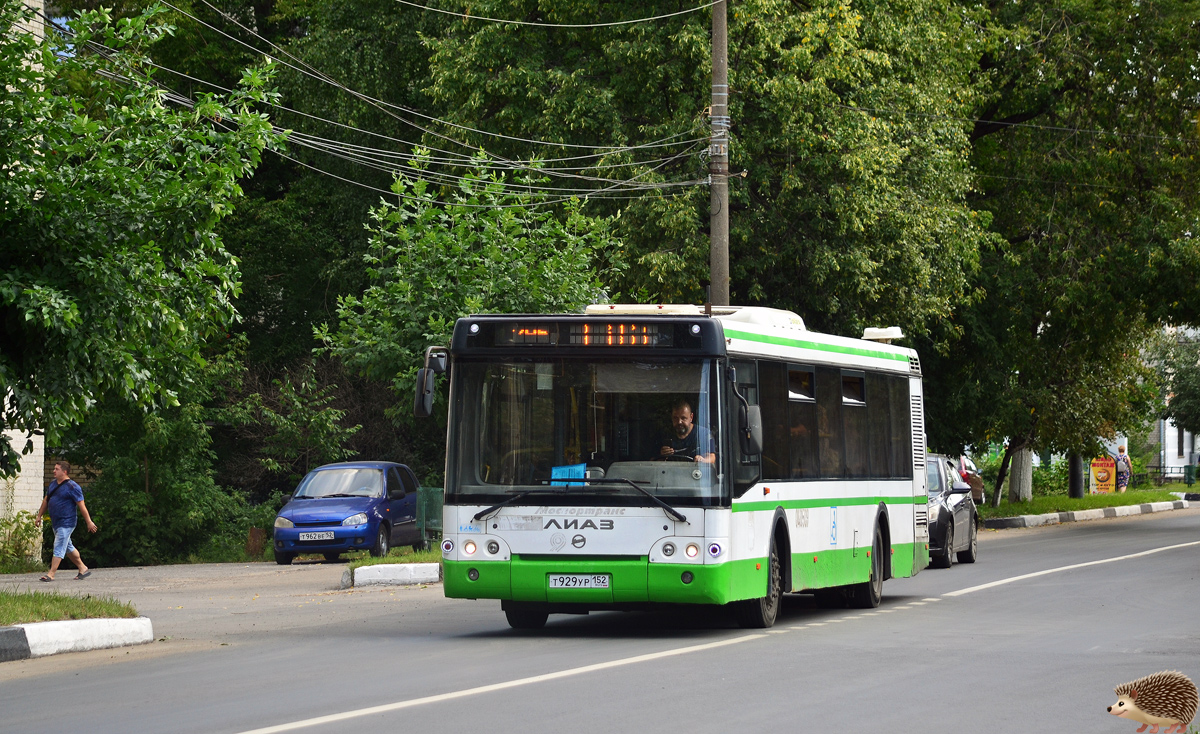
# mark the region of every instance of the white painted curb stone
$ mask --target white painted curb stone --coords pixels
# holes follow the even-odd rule
[[[437,583],[440,579],[440,563],[414,563],[412,564],[381,564],[361,567],[354,570],[352,586],[386,585],[409,585],[429,583]]]
[[[83,651],[150,643],[154,638],[151,620],[145,616],[131,619],[93,619],[43,622],[14,625],[23,629],[27,638],[31,657],[40,657],[65,652]]]

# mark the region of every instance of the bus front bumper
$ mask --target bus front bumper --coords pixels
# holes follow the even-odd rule
[[[598,609],[613,605],[647,603],[724,604],[732,600],[730,564],[681,564],[649,563],[648,558],[621,558],[523,559],[515,555],[512,561],[443,561],[444,593],[449,598],[494,599],[528,602],[542,602],[581,605]],[[608,575],[609,588],[550,588],[549,575],[555,574]]]

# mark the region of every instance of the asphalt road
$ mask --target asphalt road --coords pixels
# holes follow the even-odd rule
[[[1114,685],[1170,668],[1200,678],[1200,509],[1043,528],[984,532],[978,563],[886,582],[879,610],[819,610],[806,595],[788,598],[778,626],[768,632],[740,630],[720,612],[594,614],[584,617],[555,616],[539,633],[510,631],[496,601],[445,600],[439,587],[336,591],[344,564],[209,566],[98,570],[86,591],[129,599],[154,622],[158,642],[147,646],[0,664],[0,732],[243,732],[265,727],[322,734],[355,730],[513,734],[643,731],[686,732],[861,730],[926,734],[1044,730],[1131,733],[1138,725],[1107,715]],[[77,591],[66,575],[59,589]],[[1193,545],[1122,558],[1189,542]]]

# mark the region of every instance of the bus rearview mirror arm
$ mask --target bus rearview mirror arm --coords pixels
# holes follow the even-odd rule
[[[736,369],[730,366],[727,371],[727,376],[732,386],[734,394],[740,403],[739,410],[739,436],[741,443],[741,447],[743,455],[752,456],[760,454],[762,450],[762,427],[760,406],[749,404],[745,396],[738,390],[736,378]]]
[[[418,369],[416,377],[416,387],[414,399],[414,416],[420,418],[428,418],[432,413],[434,395],[436,385],[435,381],[436,375],[445,373],[448,365],[448,351],[445,347],[431,346],[426,349],[425,355],[424,366]]]

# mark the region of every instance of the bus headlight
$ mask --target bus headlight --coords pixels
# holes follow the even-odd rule
[[[476,552],[477,548],[476,543],[472,540],[468,540],[464,542],[463,548],[463,552],[468,555],[472,555]]]
[[[454,549],[455,545],[452,539],[446,539],[442,542],[441,547],[443,553],[447,554],[451,553]]]
[[[711,557],[716,558],[721,555],[722,551],[720,544],[713,542],[708,547],[708,552]]]
[[[673,556],[676,550],[675,545],[669,542],[664,544],[662,551],[663,555],[667,557]]]
[[[699,547],[695,544],[688,544],[685,549],[685,554],[690,558],[696,558],[699,552]]]
[[[486,546],[486,552],[491,555],[495,555],[499,553],[500,549],[499,543],[494,540],[489,540]]]

